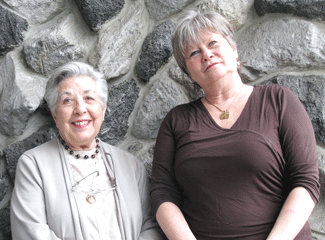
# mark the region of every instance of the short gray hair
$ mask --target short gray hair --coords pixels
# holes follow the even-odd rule
[[[60,67],[55,70],[47,83],[44,98],[46,102],[52,113],[56,115],[56,107],[58,96],[58,86],[60,82],[68,78],[82,76],[87,76],[95,81],[98,95],[101,101],[102,107],[105,108],[107,104],[108,92],[108,88],[106,80],[103,74],[98,71],[94,69],[94,67],[88,64],[81,62],[70,62]]]
[[[228,42],[234,49],[236,47],[236,43],[234,39],[234,32],[232,27],[230,23],[220,14],[215,11],[206,11],[195,9],[185,11],[183,16],[179,20],[175,28],[172,38],[172,44],[174,56],[178,64],[182,71],[188,74],[186,66],[185,61],[186,48],[199,41],[200,34],[207,30],[217,33],[221,34]]]

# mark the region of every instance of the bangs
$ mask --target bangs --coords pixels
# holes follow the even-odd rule
[[[183,56],[186,56],[186,51],[192,46],[199,43],[202,35],[207,31],[215,32],[217,33],[218,32],[213,25],[213,23],[204,18],[198,16],[197,18],[191,20],[191,24],[184,24],[179,36],[179,44],[180,50]]]

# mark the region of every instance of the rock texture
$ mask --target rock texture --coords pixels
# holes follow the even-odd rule
[[[61,16],[57,19],[55,19],[56,25],[46,27],[40,30],[37,29],[35,33],[27,39],[24,44],[24,51],[26,63],[28,64],[31,69],[38,73],[47,74],[56,68],[67,62],[81,60],[87,53],[87,49],[86,47],[89,43],[89,36],[87,32],[80,27],[72,13],[69,13],[65,16]]]
[[[50,19],[55,16],[61,12],[62,12],[65,7],[65,1],[63,0],[53,0],[49,1],[39,0],[3,0],[3,1],[15,10],[26,18],[30,24],[40,24]]]
[[[0,6],[0,27],[1,31],[0,40],[0,55],[4,54],[7,51],[13,48],[14,47],[18,46],[22,43],[24,38],[23,33],[27,30],[28,26],[28,24],[26,20],[22,18],[8,10]]]
[[[325,1],[323,0],[310,1],[306,0],[295,0],[291,1],[283,0],[255,0],[255,6],[257,14],[262,16],[268,13],[286,13],[309,18],[312,19],[316,19],[325,20]]]
[[[205,10],[215,10],[217,11],[227,18],[227,20],[231,23],[233,28],[236,30],[240,28],[247,20],[248,16],[248,14],[253,6],[255,1],[251,0],[244,1],[240,0],[227,1],[221,0],[217,0],[213,1],[207,0],[205,0],[198,3],[197,8]]]
[[[8,175],[7,172],[6,164],[3,153],[0,153],[0,202],[2,201],[7,193],[8,190],[10,186],[10,180]]]
[[[104,73],[107,79],[113,78],[127,73],[131,68],[133,59],[136,53],[136,49],[135,47],[141,39],[141,35],[144,30],[144,23],[142,22],[143,14],[143,8],[138,4],[133,4],[128,10],[126,14],[122,16],[119,20],[109,25],[105,28],[103,28],[99,35],[98,43],[93,53],[90,57],[90,63],[97,67],[100,71]]]
[[[168,17],[172,14],[179,11],[185,7],[187,5],[195,1],[193,0],[145,0],[146,4],[147,7],[151,17],[155,20],[161,20]]]
[[[96,31],[98,31],[103,24],[108,20],[117,15],[123,8],[124,4],[124,0],[75,0],[76,3],[85,21],[91,30]]]
[[[145,39],[142,47],[142,51],[140,56],[140,60],[136,66],[136,71],[139,78],[145,82],[148,82],[151,77],[168,61],[172,54],[171,36],[175,26],[173,22],[169,20],[167,20],[155,28],[153,32],[147,35],[146,39]]]
[[[124,138],[128,130],[129,121],[129,117],[133,110],[136,102],[139,96],[139,89],[135,80],[131,78],[131,80],[112,87],[109,90],[107,105],[107,108],[104,121],[102,125],[101,131],[99,136],[102,140],[111,144],[115,145]]]
[[[306,108],[314,127],[318,143],[319,165],[322,196],[309,220],[313,233],[313,240],[325,240],[325,106],[325,1],[286,0],[128,0],[3,0],[0,6],[0,118],[0,240],[11,240],[10,223],[10,200],[15,179],[16,164],[22,153],[57,136],[57,129],[42,99],[46,82],[52,70],[69,61],[80,61],[89,63],[105,74],[109,88],[106,114],[99,136],[104,141],[124,149],[138,157],[145,165],[150,177],[155,142],[159,127],[168,111],[175,106],[204,96],[204,91],[195,85],[187,75],[181,72],[173,56],[170,40],[172,32],[179,16],[188,8],[215,10],[224,15],[231,23],[234,29],[240,59],[242,63],[242,78],[248,84],[279,84],[289,87],[298,97]]]
[[[293,91],[303,104],[313,124],[317,139],[325,143],[325,118],[324,120],[325,112],[325,98],[322,97],[325,95],[325,76],[313,75],[303,76],[281,75],[272,78],[265,83],[268,84],[278,84],[283,85],[289,88]]]
[[[0,217],[1,215],[0,222],[0,229],[2,230],[2,234],[0,236],[2,235],[4,240],[10,239],[10,234],[11,230],[10,227],[10,207],[9,202],[7,205],[0,209]]]
[[[142,139],[152,139],[156,138],[158,133],[159,127],[163,119],[170,109],[180,104],[184,103],[188,101],[187,97],[183,93],[174,82],[167,78],[160,79],[162,80],[157,80],[144,100],[136,117],[134,122],[134,126],[133,133],[137,138]]]
[[[280,69],[284,71],[319,69],[325,67],[325,53],[324,30],[308,21],[292,19],[276,19],[255,24],[248,28],[240,36],[238,43],[238,48],[240,56],[240,60],[244,63],[242,71],[246,79],[250,81],[255,80],[263,75],[275,72]]]
[[[39,106],[44,93],[46,78],[32,73],[28,75],[24,75],[25,67],[21,61],[20,56],[14,53],[8,53],[0,64],[0,80],[2,83],[2,90],[0,96],[0,133],[9,136],[16,136],[22,134],[29,118]]]

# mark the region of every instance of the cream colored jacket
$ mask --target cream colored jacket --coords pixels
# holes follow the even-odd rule
[[[82,209],[83,202],[79,199],[75,198],[71,188],[75,181],[72,174],[72,170],[65,156],[65,151],[57,138],[24,153],[20,158],[17,167],[15,185],[12,196],[11,207],[11,218],[12,236],[14,240],[50,240],[54,239],[75,240],[86,240],[90,239],[87,229],[87,222]],[[159,228],[157,223],[151,213],[149,194],[149,183],[144,165],[134,156],[120,149],[100,141],[101,150],[104,157],[107,170],[112,172],[112,164],[114,168],[117,185],[117,189],[114,194],[116,201],[118,213],[118,220],[123,240],[134,240],[138,239],[145,240],[165,239]],[[114,162],[108,157],[106,153],[110,153]]]

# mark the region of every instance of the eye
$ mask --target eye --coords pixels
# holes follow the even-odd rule
[[[95,99],[94,97],[90,96],[86,96],[86,100],[89,101],[91,101]]]
[[[199,50],[197,50],[192,52],[191,51],[190,57],[192,57],[198,54],[199,52]]]
[[[64,98],[63,100],[63,104],[66,104],[72,102],[72,99],[70,98]]]
[[[213,41],[209,43],[209,45],[210,47],[215,45],[219,42],[215,41]]]

